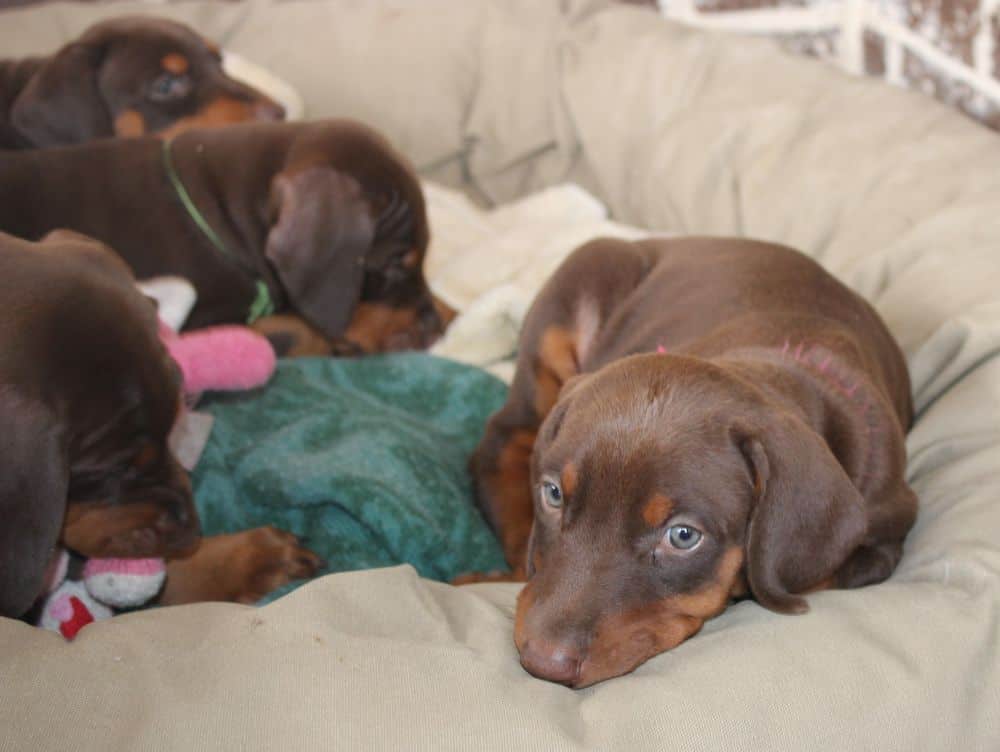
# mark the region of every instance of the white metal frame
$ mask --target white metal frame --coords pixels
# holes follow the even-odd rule
[[[985,110],[991,106],[1000,109],[1000,82],[993,75],[995,44],[992,28],[992,20],[1000,17],[1000,0],[980,0],[980,27],[973,43],[974,68],[948,55],[931,42],[896,19],[876,0],[824,0],[811,5],[716,12],[701,12],[692,0],[659,0],[661,12],[666,17],[699,27],[756,34],[782,34],[834,32],[838,34],[838,62],[844,69],[859,75],[864,73],[864,33],[869,30],[877,33],[884,39],[885,51],[886,79],[895,85],[906,86],[903,69],[904,52],[908,52],[947,78],[966,85],[984,100],[978,104]]]

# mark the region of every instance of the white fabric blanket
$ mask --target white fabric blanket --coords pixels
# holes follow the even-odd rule
[[[425,266],[431,290],[460,313],[431,353],[485,368],[509,383],[512,378],[519,331],[530,304],[546,280],[573,249],[594,237],[609,236],[633,239],[650,236],[649,231],[608,220],[608,209],[594,196],[573,183],[557,185],[490,210],[479,208],[462,193],[433,183],[424,182],[432,239]]]

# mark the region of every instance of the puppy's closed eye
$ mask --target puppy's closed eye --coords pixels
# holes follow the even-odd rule
[[[147,92],[147,98],[154,102],[160,103],[180,100],[185,98],[193,91],[193,83],[190,75],[183,73],[179,74],[170,72],[164,72],[155,78],[149,85]]]

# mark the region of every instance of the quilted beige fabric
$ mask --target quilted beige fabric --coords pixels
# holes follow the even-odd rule
[[[659,231],[745,233],[798,245],[873,300],[903,344],[912,368],[919,419],[909,438],[909,479],[921,498],[921,513],[897,573],[879,587],[811,595],[809,615],[780,617],[748,602],[730,609],[693,639],[624,677],[577,692],[533,679],[519,669],[510,636],[514,586],[456,588],[420,580],[407,567],[324,578],[263,609],[211,604],[140,613],[87,627],[74,644],[11,621],[0,622],[0,749],[144,749],[809,750],[1000,750],[1000,265],[1000,143],[995,135],[930,100],[782,54],[770,43],[686,30],[642,11],[580,0],[289,0],[246,4],[63,6],[0,15],[0,48],[12,54],[50,48],[99,15],[130,10],[165,12],[187,20],[297,86],[311,115],[351,114],[383,128],[432,178],[462,187],[479,201],[502,202],[571,179],[595,192],[619,220]]]

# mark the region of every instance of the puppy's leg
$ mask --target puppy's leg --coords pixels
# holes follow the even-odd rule
[[[888,487],[871,503],[872,515],[869,525],[869,540],[851,554],[835,575],[836,587],[854,588],[882,582],[890,576],[900,561],[903,551],[903,540],[915,521],[917,510],[917,496],[901,477],[888,483]],[[897,440],[903,442],[901,435]]]
[[[168,561],[165,587],[159,598],[160,605],[172,605],[208,601],[231,601],[241,603],[253,603],[277,588],[293,580],[309,578],[315,575],[324,565],[319,556],[301,546],[295,535],[270,527],[262,527],[233,534],[208,537],[202,540],[196,552],[188,558]]]
[[[540,292],[527,315],[521,332],[517,368],[507,402],[488,422],[484,436],[470,462],[479,507],[498,535],[515,579],[525,579],[527,547],[533,521],[533,493],[531,485],[531,458],[537,431],[557,400],[564,383],[584,370],[587,356],[604,323],[620,302],[643,280],[654,260],[640,245],[603,238],[580,247],[563,263]],[[456,583],[493,579],[511,579],[509,575],[487,577],[463,576]]]
[[[504,408],[490,419],[483,439],[470,461],[470,470],[473,476],[477,503],[484,516],[499,538],[506,559],[513,572],[514,579],[524,580],[527,544],[533,520],[533,504],[530,479],[530,461],[539,419],[533,410],[526,410],[520,401],[509,400]],[[497,578],[466,576],[456,580],[456,584]]]

